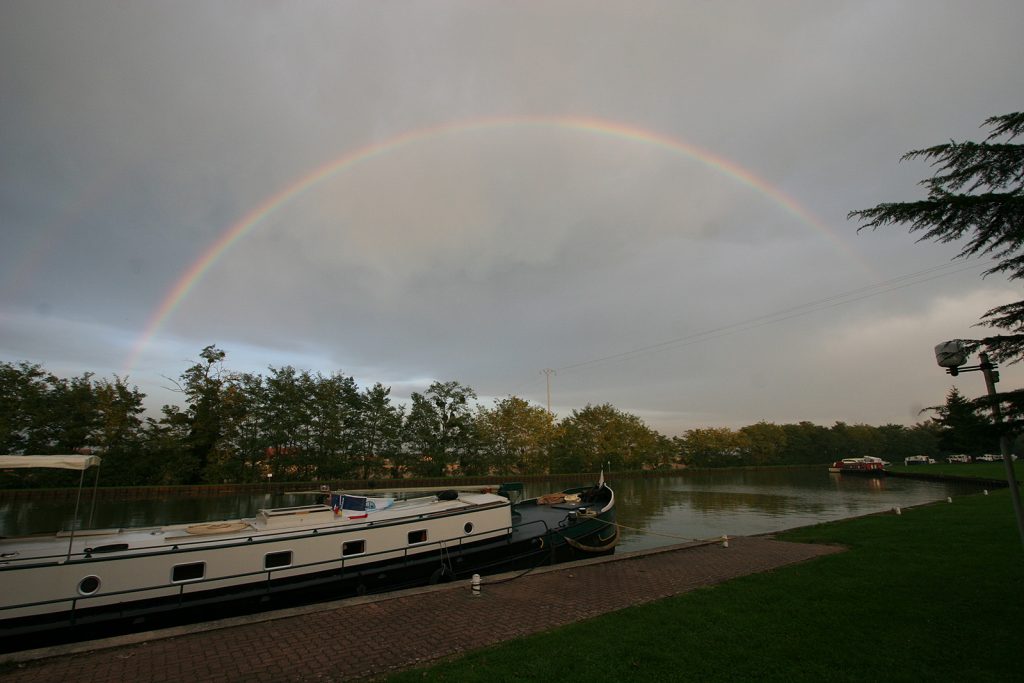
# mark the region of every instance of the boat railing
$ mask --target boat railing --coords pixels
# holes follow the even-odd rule
[[[124,596],[163,590],[177,586],[177,591],[157,596],[161,598],[185,597],[187,588],[193,593],[195,586],[210,583],[221,583],[265,575],[267,582],[258,584],[265,586],[265,592],[271,592],[270,584],[276,576],[299,569],[311,569],[321,567],[321,571],[330,571],[333,567],[343,572],[339,578],[344,578],[344,571],[349,568],[355,573],[368,564],[372,564],[372,559],[387,556],[401,560],[405,566],[412,560],[425,561],[422,556],[435,553],[443,557],[445,553],[459,550],[464,545],[490,536],[497,540],[510,535],[511,527],[500,527],[495,529],[422,543],[400,549],[394,548],[375,552],[259,570],[197,579],[184,582],[105,592],[87,596],[78,596],[11,605],[0,608],[0,619],[4,618],[3,613],[8,611],[61,604],[69,604],[70,613],[68,617],[73,624],[75,611],[89,607],[89,601],[116,596]],[[248,585],[255,587],[257,582],[239,582],[238,586],[241,591]],[[302,572],[293,577],[300,580],[302,575],[313,572]]]
[[[542,519],[536,519],[530,521],[521,523],[513,526],[513,528],[517,531],[523,530],[535,525],[542,525],[545,535],[550,532],[550,527],[546,520]],[[511,540],[511,533],[510,535],[510,542]]]

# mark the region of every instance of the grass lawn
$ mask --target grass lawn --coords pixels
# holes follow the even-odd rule
[[[466,655],[458,660],[393,676],[390,681],[549,681],[553,679],[679,681],[1024,681],[1021,640],[1024,633],[1024,557],[1006,489],[987,496],[975,495],[903,511],[903,515],[878,515],[800,529],[779,536],[787,540],[844,544],[850,551],[618,612]]]
[[[899,472],[930,474],[937,474],[970,478],[980,478],[995,479],[1006,482],[1005,464],[1001,462],[959,463],[937,463],[933,465],[921,465],[907,466],[894,464],[886,468],[892,471]],[[1019,482],[1024,480],[1024,461],[1015,461],[1013,465],[1016,478]]]

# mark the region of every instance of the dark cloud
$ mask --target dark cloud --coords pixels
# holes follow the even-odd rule
[[[976,135],[984,117],[1018,109],[1024,79],[1018,37],[1024,9],[1007,2],[806,3],[484,3],[89,2],[6,2],[0,10],[0,358],[39,360],[54,369],[118,372],[139,349],[132,377],[162,401],[161,375],[177,375],[204,345],[217,341],[246,370],[288,363],[393,384],[400,395],[437,379],[460,379],[485,396],[543,397],[542,367],[559,367],[553,399],[563,414],[588,402],[611,402],[672,433],[700,424],[744,424],[758,419],[912,423],[915,407],[940,402],[947,379],[931,366],[930,346],[941,338],[967,336],[981,311],[1019,295],[1014,287],[966,271],[886,292],[786,319],[773,314],[945,263],[956,253],[951,245],[919,245],[899,229],[857,234],[847,211],[918,195],[927,166],[897,162],[903,150]],[[230,227],[285,188],[332,160],[414,130],[491,117],[598,117],[696,145],[752,173],[762,190],[678,151],[585,131],[523,125],[422,136],[345,169],[277,206],[220,256],[142,348],[141,335],[174,288]]]

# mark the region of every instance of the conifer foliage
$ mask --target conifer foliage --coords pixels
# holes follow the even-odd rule
[[[880,204],[870,209],[851,211],[848,217],[862,221],[861,229],[895,224],[906,225],[911,233],[920,233],[920,241],[964,242],[958,257],[990,257],[996,262],[983,275],[1003,273],[1013,280],[1024,279],[1024,145],[1012,142],[1024,133],[1024,111],[986,119],[982,127],[991,131],[983,141],[951,142],[906,153],[901,160],[921,159],[930,162],[935,171],[934,175],[920,183],[927,191],[927,198],[918,201]],[[1006,332],[973,341],[973,346],[987,351],[993,361],[1014,363],[1024,360],[1024,299],[989,310],[981,317],[981,325]]]

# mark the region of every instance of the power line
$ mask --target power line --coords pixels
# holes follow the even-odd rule
[[[558,371],[567,371],[612,361],[621,360],[656,352],[672,347],[687,346],[712,340],[858,301],[882,294],[989,265],[997,259],[987,259],[951,270],[947,269],[960,264],[950,263],[940,265],[820,299],[727,325],[612,354],[602,357],[570,364],[557,368]]]

